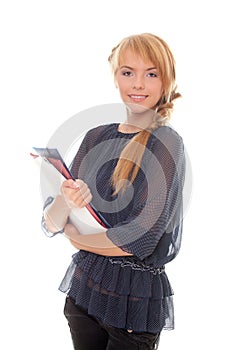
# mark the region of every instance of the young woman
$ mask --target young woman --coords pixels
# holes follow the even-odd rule
[[[173,108],[173,100],[180,96],[176,91],[174,58],[167,44],[160,37],[146,33],[125,38],[112,51],[109,61],[113,71],[115,82],[127,111],[127,120],[121,124],[102,125],[88,131],[73,161],[71,171],[77,180],[65,180],[61,186],[61,193],[44,209],[43,226],[49,233],[64,232],[77,249],[59,289],[67,294],[64,312],[68,322],[74,346],[78,350],[117,350],[156,349],[162,329],[174,329],[173,302],[172,298],[173,292],[165,271],[165,265],[175,258],[180,248],[182,228],[182,192],[184,180],[185,162],[182,138],[167,123]],[[105,232],[85,235],[80,233],[69,221],[69,215],[72,208],[83,207],[91,201],[111,226]]]

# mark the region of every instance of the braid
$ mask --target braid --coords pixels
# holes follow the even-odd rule
[[[182,96],[181,95],[179,92],[176,92],[176,86],[171,93],[170,96],[166,97],[167,96],[162,96],[157,106],[157,112],[160,116],[159,123],[160,121],[162,126],[164,122],[170,119],[171,115],[171,114],[173,111],[174,105],[173,101],[178,98]]]
[[[113,174],[112,177],[112,182],[115,189],[114,194],[117,194],[121,189],[123,193],[126,189],[126,184],[123,180],[129,180],[132,184],[135,179],[139,170],[142,159],[148,140],[150,136],[150,132],[148,130],[144,129],[132,138],[122,151]]]
[[[155,113],[152,123],[145,129],[142,130],[132,138],[122,151],[112,177],[112,182],[115,189],[114,195],[120,191],[120,188],[124,192],[126,188],[126,184],[123,180],[128,179],[132,184],[135,179],[140,168],[141,163],[144,152],[148,141],[152,132],[160,126],[161,122],[159,121],[160,115],[157,113]]]

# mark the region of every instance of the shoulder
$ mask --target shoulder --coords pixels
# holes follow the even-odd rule
[[[112,136],[117,128],[116,124],[103,124],[105,125],[100,125],[88,130],[85,134],[83,138],[82,145],[84,147],[87,149],[94,147],[94,146],[102,141],[106,140],[112,137]]]
[[[152,132],[151,136],[148,141],[147,147],[150,151],[151,152],[157,156],[166,159],[168,159],[171,155],[173,159],[178,159],[184,155],[184,149],[183,140],[182,138],[174,128],[169,125],[165,125],[167,126],[161,126]]]
[[[161,126],[154,130],[153,135],[155,137],[159,139],[168,139],[179,142],[183,142],[182,138],[179,134],[173,127],[169,125],[164,125],[166,126]]]
[[[111,136],[112,133],[116,130],[117,126],[117,124],[113,123],[109,124],[106,124],[100,125],[91,129],[87,131],[85,138],[89,138],[94,139],[101,137],[99,136],[103,137],[105,136],[106,137]]]
[[[168,149],[176,147],[183,148],[183,140],[179,133],[172,127],[169,125],[165,125],[167,126],[161,126],[154,130],[150,138],[150,144],[153,148],[153,145],[158,145],[158,143],[162,143]]]
[[[105,124],[99,125],[89,130],[88,130],[87,134],[100,133],[107,131],[111,131],[115,129],[116,128],[118,124],[114,123],[109,123],[111,124]]]

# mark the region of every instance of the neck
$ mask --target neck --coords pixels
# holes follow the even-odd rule
[[[132,131],[129,132],[136,132],[146,128],[150,126],[152,123],[154,119],[155,115],[155,111],[153,110],[145,109],[140,106],[136,106],[130,107],[132,106],[127,106],[127,120],[124,125],[127,125],[128,129]]]

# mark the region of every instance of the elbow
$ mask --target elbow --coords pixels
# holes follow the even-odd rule
[[[46,225],[48,231],[54,234],[57,233],[57,232],[62,230],[63,229],[59,229],[49,223],[45,221],[45,225]]]
[[[139,246],[133,247],[133,245],[125,247],[123,246],[120,248],[124,251],[127,252],[129,256],[134,256],[141,261],[142,261],[152,255],[154,251],[156,246],[155,244],[150,244],[152,245],[141,245],[139,250],[138,247]]]

